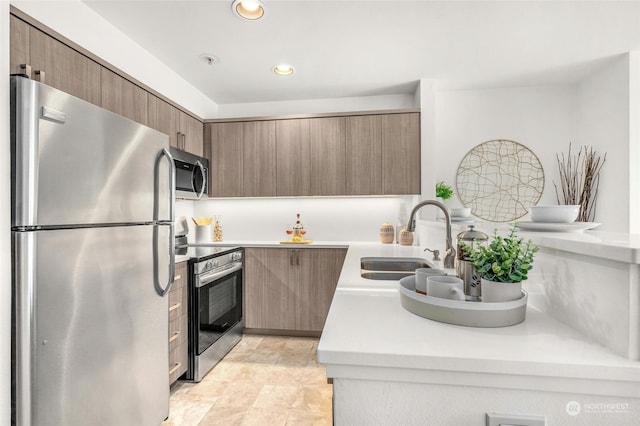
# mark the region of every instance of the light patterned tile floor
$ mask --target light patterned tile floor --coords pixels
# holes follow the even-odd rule
[[[332,426],[332,385],[327,384],[325,368],[315,362],[318,339],[310,338],[244,335],[243,340],[199,383],[178,382],[171,388],[170,417],[162,426],[211,426],[218,425],[321,426]]]

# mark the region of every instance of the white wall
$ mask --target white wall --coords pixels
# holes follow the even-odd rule
[[[10,134],[9,111],[10,98],[9,87],[9,79],[3,78],[0,83],[0,203],[3,207],[0,211],[0,347],[0,425],[10,425],[10,405],[11,393],[10,389],[11,367],[11,286],[10,209]],[[7,2],[0,0],[0,53],[0,75],[5,76],[9,75],[9,6]]]
[[[287,224],[295,225],[296,213],[301,213],[301,221],[308,233],[305,237],[317,241],[379,241],[379,226],[386,221],[396,224],[400,206],[403,202],[410,208],[412,202],[410,197],[348,198],[282,198],[252,199],[216,199],[194,202],[193,212],[195,216],[205,216],[222,215],[221,224],[225,241],[277,241],[284,240],[286,236],[284,232]],[[193,222],[189,219],[190,233],[189,242],[195,242],[195,233],[193,229]]]
[[[395,109],[418,108],[414,95],[395,95],[326,99],[299,100],[289,101],[234,104],[219,104],[217,115],[207,118],[250,117],[322,113],[328,113],[348,111],[365,111]]]
[[[630,131],[629,138],[629,161],[630,173],[629,177],[630,217],[629,233],[640,233],[640,166],[640,130],[640,52],[632,52],[629,56],[630,61],[629,84],[630,103],[629,116],[630,121],[629,126]]]

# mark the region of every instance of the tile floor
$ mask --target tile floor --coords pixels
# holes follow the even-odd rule
[[[178,382],[171,388],[170,417],[162,426],[258,425],[263,426],[289,425],[293,426],[322,425],[332,425],[332,385],[327,384],[325,368],[316,362],[316,351],[318,339],[310,338],[245,335],[240,343],[199,383]]]

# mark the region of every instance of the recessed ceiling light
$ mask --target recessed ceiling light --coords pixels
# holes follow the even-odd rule
[[[283,75],[284,76],[293,74],[294,70],[295,69],[291,66],[286,64],[280,64],[273,67],[273,72],[279,75]]]
[[[242,18],[250,20],[255,20],[259,19],[263,17],[265,11],[264,6],[260,0],[235,0],[232,5],[232,8],[235,14]]]

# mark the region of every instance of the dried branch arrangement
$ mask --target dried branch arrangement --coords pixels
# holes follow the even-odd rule
[[[562,199],[558,191],[558,186],[554,183],[558,204],[571,205],[581,205],[577,221],[584,222],[591,222],[595,217],[595,209],[599,184],[600,174],[603,165],[606,160],[606,152],[603,158],[595,152],[592,147],[581,147],[577,155],[571,155],[571,143],[566,159],[564,153],[561,157],[556,154],[560,177],[560,183],[562,194]]]

